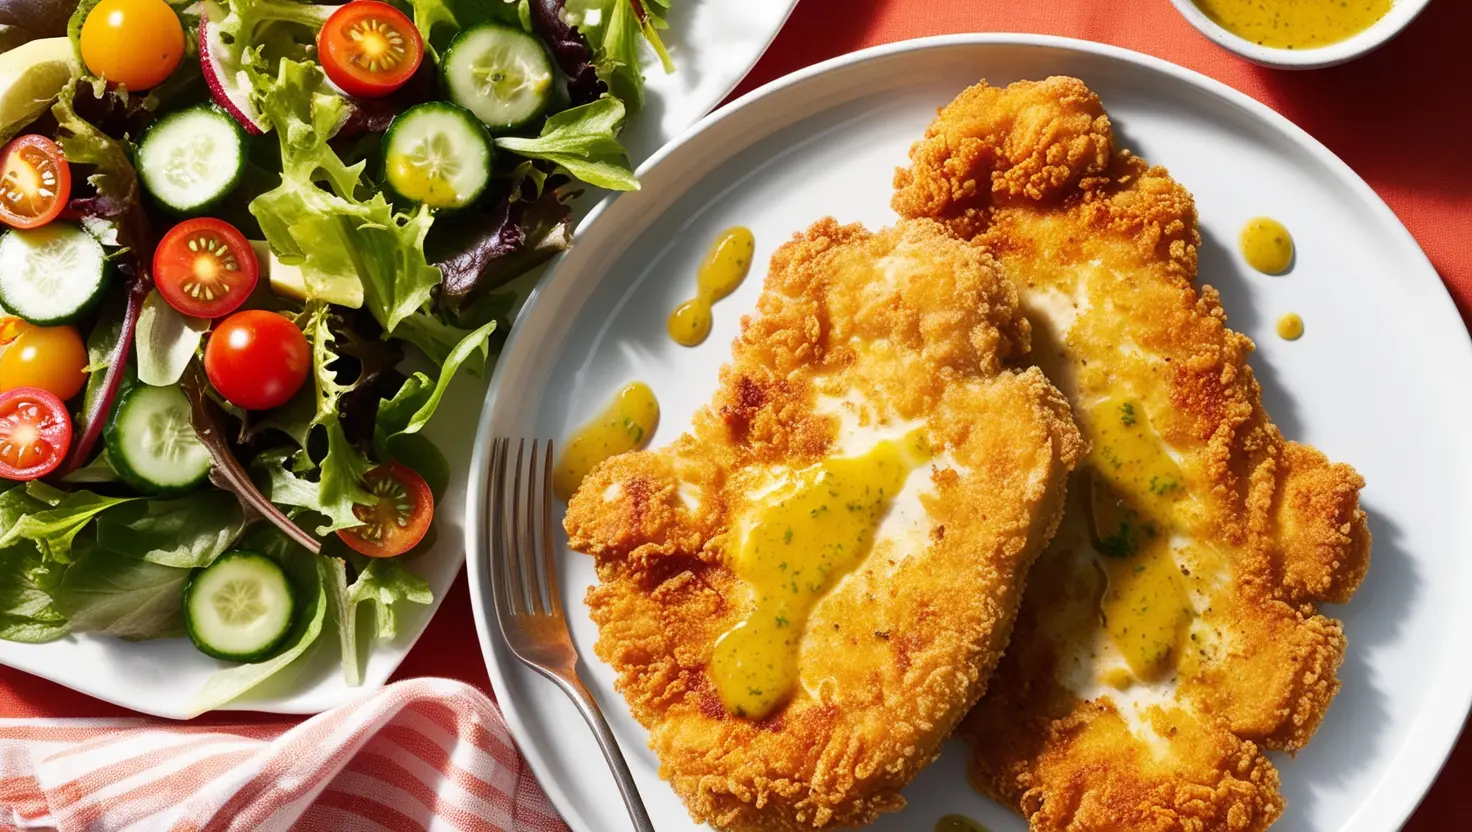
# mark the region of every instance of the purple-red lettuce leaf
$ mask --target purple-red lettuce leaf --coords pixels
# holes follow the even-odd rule
[[[192,424],[201,442],[210,453],[212,460],[210,479],[217,487],[233,493],[240,502],[246,514],[246,520],[260,518],[268,521],[294,542],[313,554],[321,553],[321,543],[316,537],[297,526],[261,493],[235,454],[229,443],[223,412],[207,392],[207,384],[196,369],[187,376],[182,386],[191,404]]]
[[[568,90],[571,106],[586,104],[598,99],[608,87],[600,78],[594,65],[595,57],[594,51],[587,38],[575,27],[569,25],[563,18],[564,0],[530,0],[529,9],[533,30],[549,49],[558,67],[568,79]]]

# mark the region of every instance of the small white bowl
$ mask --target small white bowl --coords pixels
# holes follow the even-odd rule
[[[1181,14],[1197,29],[1220,46],[1260,65],[1283,69],[1312,69],[1328,67],[1347,62],[1373,51],[1396,36],[1424,10],[1431,0],[1397,0],[1385,16],[1365,30],[1343,41],[1321,47],[1300,50],[1263,46],[1232,33],[1213,21],[1191,0],[1171,0]]]

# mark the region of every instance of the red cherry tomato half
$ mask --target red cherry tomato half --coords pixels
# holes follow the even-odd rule
[[[350,95],[367,98],[386,96],[403,86],[418,69],[424,54],[423,42],[414,24],[400,11],[378,0],[355,0],[343,6],[329,17],[318,36],[318,53],[324,69],[330,80]]]
[[[349,547],[369,557],[393,557],[409,551],[423,539],[433,519],[434,501],[430,488],[417,472],[397,462],[390,462],[372,469],[364,478],[365,489],[379,499],[373,506],[356,505],[353,512],[365,525],[338,530],[337,534]]]
[[[26,229],[42,226],[54,219],[66,205],[70,195],[71,176],[68,164],[59,146],[50,139],[40,135],[30,134],[14,139],[0,151],[0,221],[12,227]]]
[[[170,305],[183,314],[203,318],[217,318],[231,313],[243,303],[257,284],[259,273],[258,259],[248,241],[234,226],[221,220],[206,217],[188,220],[177,225],[164,235],[155,252],[153,264],[154,277],[160,294]]]
[[[0,394],[0,478],[24,481],[41,477],[58,467],[66,456],[72,437],[72,423],[64,403],[52,393],[36,388],[19,388]]]
[[[205,349],[204,366],[209,381],[226,400],[246,410],[264,410],[281,406],[293,397],[306,380],[311,364],[311,351],[305,336],[292,322],[277,313],[261,310],[248,310],[233,314],[217,323],[209,336]]]

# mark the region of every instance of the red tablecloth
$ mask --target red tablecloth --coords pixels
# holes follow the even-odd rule
[[[804,66],[867,46],[926,35],[981,31],[1025,31],[1093,39],[1153,54],[1220,79],[1274,107],[1317,137],[1368,181],[1409,227],[1444,279],[1466,317],[1472,313],[1472,165],[1472,65],[1465,40],[1472,27],[1472,5],[1461,0],[1437,0],[1399,39],[1368,58],[1335,69],[1298,73],[1259,69],[1214,46],[1188,25],[1165,0],[1050,0],[1046,3],[987,0],[803,0],[769,52],[739,89],[738,94]],[[422,640],[398,671],[397,678],[431,675],[462,679],[489,692],[462,573]],[[23,673],[0,669],[0,717],[107,716],[125,711]],[[1419,832],[1463,827],[1472,808],[1472,791],[1460,788],[1472,774],[1472,739],[1464,739],[1407,830]]]

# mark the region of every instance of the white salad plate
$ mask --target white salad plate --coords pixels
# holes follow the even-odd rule
[[[493,620],[484,530],[488,438],[495,436],[565,439],[600,411],[622,385],[637,379],[652,385],[662,408],[653,446],[673,441],[712,394],[743,315],[753,312],[773,249],[824,215],[879,228],[896,220],[889,206],[892,174],[939,107],[980,77],[999,83],[1066,73],[1082,78],[1101,95],[1124,145],[1168,170],[1195,194],[1203,233],[1200,279],[1219,288],[1232,325],[1259,344],[1252,361],[1268,410],[1287,437],[1311,443],[1362,472],[1375,549],[1368,578],[1351,603],[1323,610],[1344,621],[1350,643],[1340,691],[1314,741],[1295,757],[1276,755],[1289,808],[1275,828],[1284,832],[1388,832],[1406,820],[1440,770],[1472,702],[1472,632],[1465,615],[1472,593],[1472,492],[1472,342],[1437,274],[1406,229],[1368,186],[1321,144],[1269,108],[1211,79],[1160,60],[1109,46],[1033,35],[977,34],[909,41],[850,54],[781,79],[712,114],[655,155],[640,171],[643,189],[603,202],[580,228],[580,243],[558,260],[527,302],[502,354],[481,419],[467,512],[470,580],[480,640],[500,704],[531,766],[561,813],[576,832],[623,832],[629,824],[590,732],[556,688],[509,657]],[[658,828],[665,832],[695,828],[676,795],[660,778],[646,735],[614,688],[614,673],[594,656],[595,630],[582,599],[595,577],[591,558],[568,551],[559,539],[560,588],[588,681],[611,723]],[[678,346],[665,334],[665,318],[693,289],[695,268],[711,239],[733,224],[749,226],[756,238],[756,269],[733,295],[716,304],[713,336],[696,349]],[[955,743],[905,791],[910,807],[875,824],[877,830],[927,830],[945,813],[969,814],[997,832],[1024,830],[1023,821],[966,787],[962,749]],[[1298,262],[1286,277],[1252,273],[1235,250],[1244,221],[1264,213],[1284,222],[1298,241]],[[1274,335],[1274,319],[1289,310],[1302,314],[1308,334],[1292,343]]]
[[[412,569],[428,580],[434,592],[435,603],[420,607],[404,604],[397,639],[375,645],[368,653],[361,686],[347,686],[340,671],[338,641],[332,621],[308,653],[223,709],[307,714],[323,711],[384,685],[427,626],[463,563],[466,522],[463,512],[474,432],[487,381],[462,374],[451,386],[426,432],[451,463],[453,478],[436,514],[437,544],[412,564]],[[677,69],[667,76],[647,49],[645,108],[632,115],[622,138],[636,165],[719,104],[755,64],[785,22],[797,0],[695,0],[673,4],[663,36]],[[199,653],[185,638],[138,642],[76,633],[55,642],[31,645],[0,640],[0,666],[24,671],[139,712],[179,719],[195,714],[198,694],[211,674],[229,665]]]

